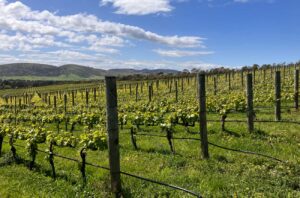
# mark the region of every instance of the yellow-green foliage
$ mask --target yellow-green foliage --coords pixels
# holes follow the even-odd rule
[[[7,104],[5,100],[1,97],[0,98],[0,106],[5,105]]]
[[[42,106],[46,105],[45,101],[44,103],[41,97],[38,97],[40,96],[36,93],[35,93],[32,98],[31,100],[32,101],[30,102],[36,106]]]

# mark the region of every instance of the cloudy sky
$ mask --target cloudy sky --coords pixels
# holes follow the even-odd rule
[[[32,62],[59,65],[73,63],[106,69],[113,68],[161,68],[190,69],[194,67],[208,68],[221,65],[235,67],[255,64],[290,62],[300,60],[300,0],[294,0],[26,0],[22,1],[0,0],[0,63],[25,62]]]

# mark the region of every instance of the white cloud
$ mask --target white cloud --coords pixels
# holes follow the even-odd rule
[[[101,5],[104,6],[109,4],[113,4],[111,5],[118,10],[114,13],[120,14],[131,15],[145,15],[159,13],[164,12],[168,12],[172,11],[173,7],[170,4],[170,0],[120,0],[101,0]]]
[[[214,54],[214,52],[208,51],[194,51],[178,50],[167,50],[157,49],[153,51],[155,52],[162,56],[171,57],[181,57],[192,56],[196,56],[207,55]]]
[[[37,34],[29,35],[25,35],[21,33],[17,33],[13,35],[11,35],[4,33],[0,33],[0,49],[4,51],[14,50],[25,51],[29,51],[47,46],[66,47],[68,47],[68,45],[64,43],[57,41],[55,41],[54,37],[50,35],[43,35]]]
[[[0,4],[0,28],[11,31],[17,31],[32,34],[43,34],[54,35],[60,37],[66,37],[71,40],[75,37],[86,34],[93,34],[101,38],[99,35],[111,35],[148,41],[172,46],[193,47],[198,47],[203,45],[202,37],[192,36],[164,36],[153,32],[147,31],[141,28],[134,26],[102,20],[93,15],[81,14],[77,14],[65,16],[59,16],[48,11],[33,11],[28,7],[20,2],[18,2],[7,4]]]
[[[140,60],[123,60],[114,59],[115,54],[120,54],[122,48],[135,45],[135,42],[150,42],[161,47],[161,45],[177,48],[199,48],[204,47],[203,38],[195,36],[162,35],[154,32],[148,31],[140,27],[102,20],[94,15],[82,14],[82,13],[70,15],[59,15],[46,10],[42,11],[34,10],[19,1],[9,3],[4,0],[0,0],[0,50],[1,54],[0,63],[19,62],[31,62],[44,63],[58,65],[70,63],[74,63],[101,68],[129,67],[134,68],[147,68],[162,67],[166,68],[176,65],[179,69],[183,64],[175,62],[168,62],[161,60],[154,61]]]
[[[84,49],[86,49],[92,51],[98,52],[102,53],[115,54],[119,53],[119,50],[114,48],[111,48],[100,46],[96,44],[93,44],[89,47]]]
[[[116,36],[103,36],[103,37],[95,41],[95,45],[102,46],[110,46],[121,47],[123,46],[125,41],[121,38]]]
[[[92,60],[95,58],[91,55],[75,51],[62,50],[56,51],[55,51],[46,53],[46,54],[53,55],[57,57],[59,58],[57,59],[59,59],[63,58],[61,59],[71,60],[75,58],[75,59],[80,60]]]

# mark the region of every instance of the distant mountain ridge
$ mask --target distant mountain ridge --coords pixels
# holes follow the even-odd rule
[[[71,64],[60,66],[59,67],[51,65],[44,64],[28,63],[13,63],[11,64],[6,64],[0,65],[0,77],[6,77],[4,78],[13,77],[31,76],[38,77],[51,77],[68,76],[72,75],[82,78],[102,77],[106,75],[113,75],[120,76],[136,74],[146,75],[148,74],[163,73],[167,74],[180,72],[176,70],[164,69],[156,69],[152,70],[148,69],[139,70],[131,69],[112,69],[108,70],[100,69],[89,67],[79,65]]]

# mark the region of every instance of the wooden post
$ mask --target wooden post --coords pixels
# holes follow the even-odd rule
[[[281,119],[281,80],[280,71],[276,71],[275,78],[275,121],[280,121]]]
[[[64,112],[67,113],[67,94],[64,94]]]
[[[135,98],[137,103],[138,99],[138,82],[136,85],[136,97]]]
[[[244,74],[242,70],[241,72],[241,84],[243,88],[244,86]]]
[[[178,101],[178,81],[175,81],[175,99],[177,103]]]
[[[152,98],[152,96],[151,83],[148,87],[148,94],[149,102],[151,102]]]
[[[75,104],[75,94],[73,90],[71,94],[72,94],[72,105],[74,108]]]
[[[112,191],[115,195],[115,197],[121,197],[121,188],[120,165],[119,142],[118,116],[117,103],[117,96],[116,77],[105,77],[106,87],[106,100],[107,120],[107,124],[108,142],[109,160],[111,180],[111,187]]]
[[[22,103],[22,99],[20,97],[19,99],[19,109],[21,109]]]
[[[55,110],[57,106],[57,100],[55,94],[53,100],[54,106]]]
[[[95,87],[93,90],[94,100],[95,103],[97,100],[97,89]]]
[[[248,130],[249,132],[253,132],[254,128],[254,119],[253,102],[253,89],[252,74],[247,74],[247,111],[247,116]]]
[[[198,79],[199,97],[199,104],[200,112],[199,110],[200,129],[201,147],[202,152],[202,156],[204,159],[208,159],[209,158],[208,145],[207,129],[206,110],[206,92],[205,79],[205,75],[204,73],[202,74],[198,73]]]
[[[14,96],[14,114],[15,126],[17,123],[17,98],[18,97]]]
[[[86,108],[90,107],[89,106],[89,92],[86,88]]]
[[[231,77],[229,72],[228,79],[228,88],[230,92],[231,89]]]
[[[298,105],[299,95],[299,70],[295,70],[294,79],[294,105],[296,110],[298,110],[299,104]]]

